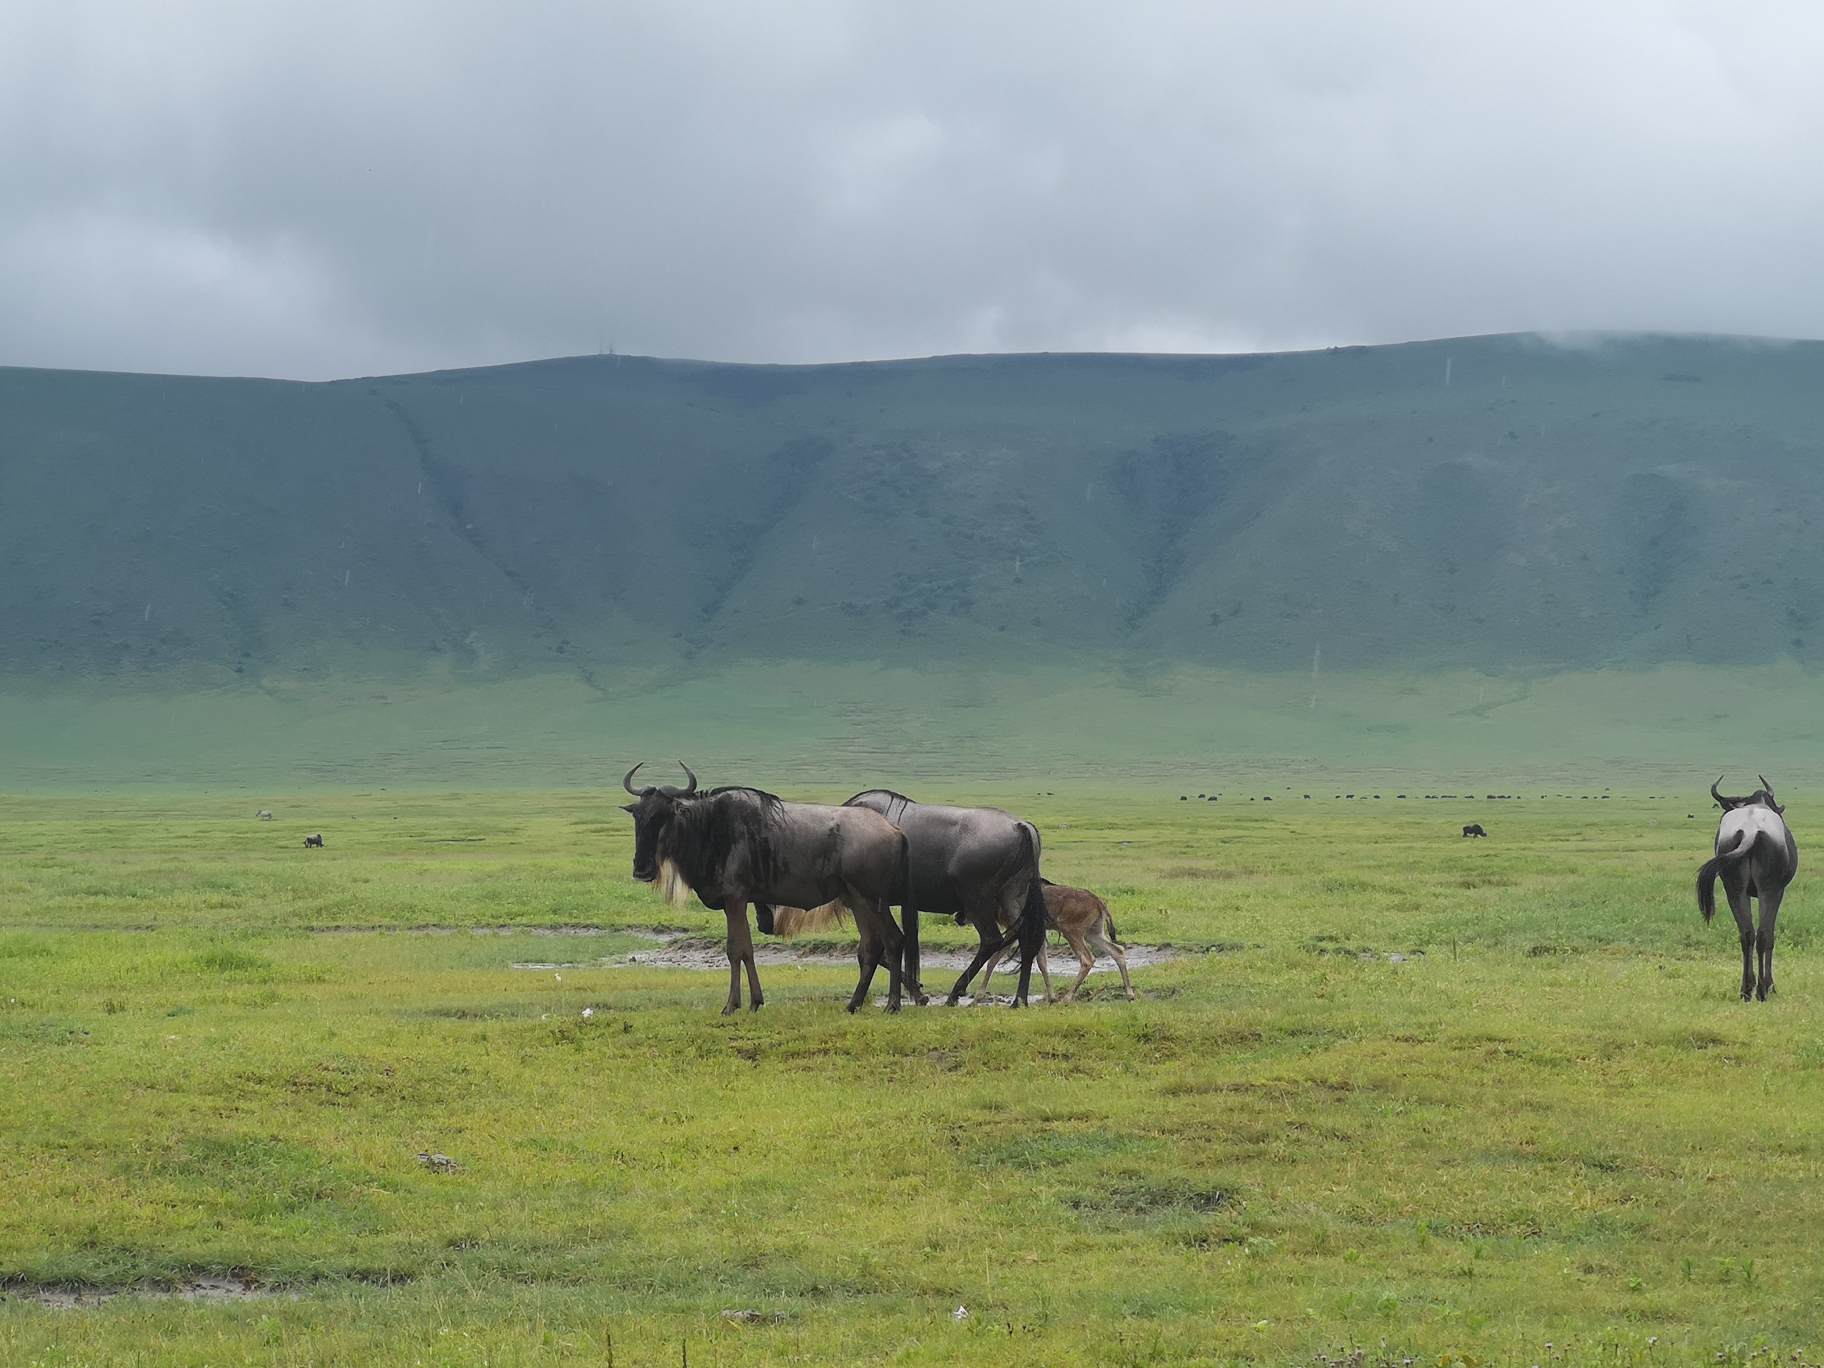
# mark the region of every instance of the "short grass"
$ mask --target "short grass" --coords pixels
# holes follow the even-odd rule
[[[0,804],[0,1275],[18,1284],[157,1285],[208,1272],[254,1274],[275,1295],[218,1307],[131,1296],[79,1311],[0,1300],[0,1362],[27,1364],[426,1364],[884,1362],[1094,1363],[1303,1362],[1355,1352],[1388,1363],[1742,1363],[1762,1349],[1817,1361],[1824,1306],[1815,1235],[1823,1218],[1824,982],[1804,875],[1788,903],[1774,1002],[1739,1004],[1732,934],[1698,920],[1689,885],[1713,828],[1700,807],[1646,798],[1449,802],[1261,794],[1204,802],[1000,796],[1040,822],[1051,877],[1101,889],[1127,940],[1184,946],[1183,959],[1139,974],[1142,998],[1036,1009],[843,1014],[846,969],[768,969],[764,1011],[721,1019],[723,975],[596,967],[646,926],[715,933],[720,915],[669,910],[628,881],[628,824],[609,794],[297,796],[268,824],[216,798],[10,800]],[[459,1172],[425,1170],[419,1151],[451,1155]]]

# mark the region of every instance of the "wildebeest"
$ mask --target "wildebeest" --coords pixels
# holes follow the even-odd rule
[[[324,845],[323,837],[319,834],[313,834],[307,836],[304,841],[305,848],[322,848]]]
[[[1715,845],[1716,856],[1699,869],[1696,886],[1699,908],[1708,923],[1714,914],[1714,883],[1720,875],[1730,908],[1737,924],[1743,961],[1742,1000],[1764,999],[1773,992],[1772,959],[1778,913],[1786,888],[1798,870],[1798,851],[1768,782],[1761,776],[1761,789],[1745,797],[1727,797],[1718,792],[1719,779],[1711,787],[1711,795],[1723,810]],[[1749,904],[1751,898],[1759,900],[1760,920],[1758,934]]]
[[[1125,958],[1124,947],[1119,944],[1116,928],[1105,902],[1091,891],[1042,880],[1048,928],[1060,932],[1078,957],[1080,966],[1076,982],[1062,996],[1063,1001],[1071,1003],[1093,969],[1096,948],[1106,953],[1115,961],[1121,975],[1126,998],[1132,1002],[1135,997]],[[1041,946],[1038,962],[1048,1002],[1052,995],[1046,952]],[[982,994],[987,995],[992,974],[1006,947],[989,960],[983,971]]]
[[[864,791],[849,799],[844,807],[874,810],[903,830],[911,843],[911,898],[902,908],[905,937],[905,979],[922,1002],[918,955],[918,918],[921,911],[954,916],[975,926],[980,944],[976,955],[949,994],[947,1004],[955,1006],[982,965],[1017,936],[1022,960],[1015,1002],[1021,1005],[1027,1001],[1032,966],[1045,941],[1045,906],[1039,874],[1040,838],[1035,826],[999,809],[920,804],[899,793],[884,789]]]
[[[1463,838],[1486,837],[1487,833],[1479,823],[1473,823],[1462,827],[1462,834]]]
[[[256,819],[263,821],[269,821],[273,820],[273,813],[269,810],[261,809],[256,812]]]
[[[637,790],[630,783],[638,764],[624,776],[623,786],[639,800],[625,807],[635,821],[634,879],[659,883],[668,900],[679,906],[692,891],[707,908],[725,911],[731,980],[724,1015],[740,1009],[742,969],[745,965],[752,1009],[763,1004],[746,909],[755,903],[761,930],[772,931],[772,904],[809,907],[840,901],[855,916],[861,939],[861,976],[848,1010],[856,1011],[865,999],[876,967],[885,959],[890,973],[889,1011],[901,1007],[903,938],[888,907],[905,900],[909,877],[908,843],[903,833],[884,817],[867,809],[790,803],[755,788],[722,787],[699,794],[696,776],[684,765],[690,787],[650,786]]]

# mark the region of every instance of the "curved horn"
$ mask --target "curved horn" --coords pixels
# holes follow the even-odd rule
[[[1771,797],[1773,793],[1772,787],[1764,777],[1757,775],[1760,781],[1763,790]]]
[[[697,776],[680,759],[678,762],[688,777],[689,786],[682,796],[691,796],[697,792],[698,784]]]
[[[1710,791],[1713,798],[1720,805],[1727,807],[1722,796],[1718,790],[1718,786],[1723,776],[1719,776],[1717,780],[1711,786]]]
[[[632,777],[644,763],[640,762],[627,772],[623,780],[623,785],[627,792],[636,797],[641,797],[640,791],[633,788],[631,781]]]

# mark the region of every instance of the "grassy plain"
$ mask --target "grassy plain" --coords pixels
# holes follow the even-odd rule
[[[722,975],[598,965],[652,926],[715,934],[720,915],[673,912],[627,881],[630,833],[611,793],[266,796],[279,820],[258,824],[238,796],[0,799],[0,1274],[14,1287],[168,1285],[203,1272],[253,1274],[273,1295],[213,1306],[136,1295],[77,1310],[0,1299],[0,1362],[26,1364],[419,1364],[921,1362],[1051,1363],[1304,1362],[1363,1349],[1368,1363],[1740,1364],[1763,1348],[1816,1361],[1824,1313],[1815,1237],[1823,1217],[1824,967],[1803,873],[1784,918],[1775,1001],[1739,1004],[1732,933],[1698,920],[1689,883],[1714,827],[1694,800],[1300,798],[1210,803],[986,792],[1041,824],[1050,876],[1102,890],[1126,940],[1183,946],[1184,958],[1137,975],[1143,998],[1034,1009],[842,1013],[846,969],[767,969],[764,1011],[721,1019]],[[458,1173],[426,1171],[418,1151],[451,1155]],[[1803,843],[1811,800],[1790,811]]]

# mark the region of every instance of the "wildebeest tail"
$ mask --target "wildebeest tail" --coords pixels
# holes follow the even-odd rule
[[[823,931],[845,926],[848,909],[839,898],[809,910],[775,905],[770,908],[772,926],[761,926],[762,930],[787,939],[810,932]]]
[[[1044,881],[1038,874],[1038,847],[1031,828],[1022,823],[1022,836],[1025,841],[1033,872],[1017,926],[1022,959],[1027,964],[1036,959],[1044,945],[1047,925],[1047,911],[1043,893]]]
[[[1761,833],[1744,831],[1738,833],[1737,843],[1733,849],[1719,854],[1701,867],[1697,875],[1696,886],[1698,905],[1706,923],[1712,919],[1715,909],[1715,882],[1723,866],[1743,859],[1752,853]]]

